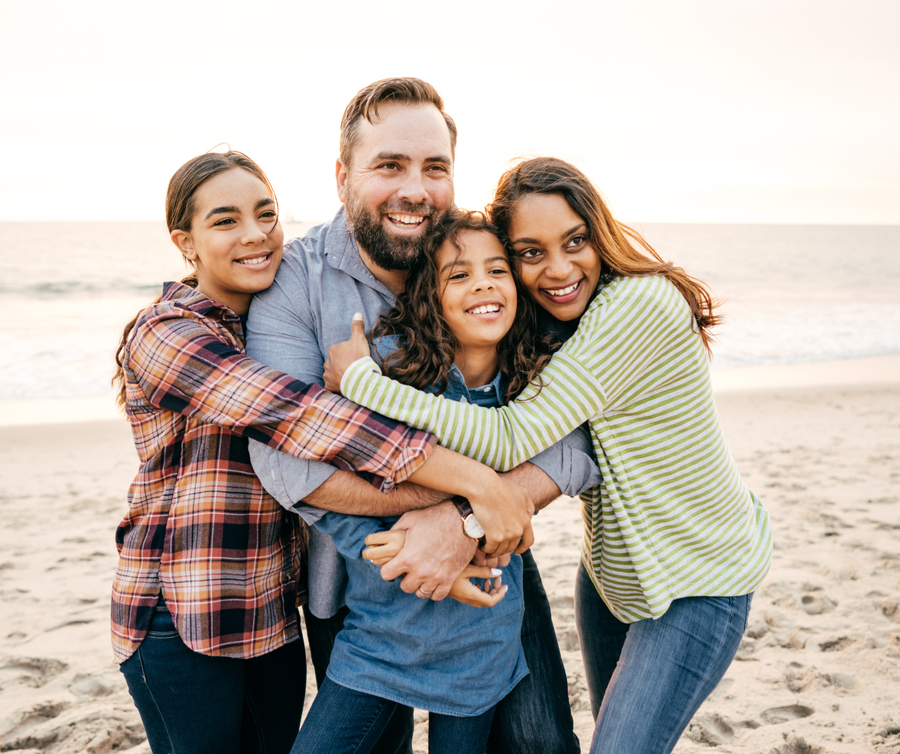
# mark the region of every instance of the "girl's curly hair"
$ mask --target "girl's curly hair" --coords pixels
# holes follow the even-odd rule
[[[460,235],[467,231],[488,233],[501,240],[499,229],[488,221],[482,212],[454,209],[446,214],[434,227],[427,238],[425,251],[411,270],[405,290],[397,299],[395,306],[383,315],[370,334],[371,339],[384,336],[398,336],[399,345],[396,351],[383,356],[383,371],[387,376],[420,389],[426,389],[436,384],[442,393],[448,387],[448,376],[459,343],[442,315],[440,276],[437,265],[438,250],[448,242],[461,254]],[[535,305],[521,283],[514,265],[510,265],[517,292],[517,313],[511,328],[498,345],[499,365],[506,384],[505,401],[514,400],[530,383],[542,388],[541,372],[560,345],[549,336],[542,336]]]

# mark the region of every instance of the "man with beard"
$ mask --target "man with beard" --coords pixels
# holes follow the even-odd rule
[[[405,78],[377,81],[359,92],[346,108],[341,125],[340,154],[336,167],[337,189],[343,206],[332,220],[287,245],[274,285],[253,300],[248,325],[249,356],[305,381],[321,384],[328,347],[349,337],[352,314],[362,312],[369,327],[395,302],[424,246],[427,229],[453,205],[453,165],[457,130],[434,87],[419,79]],[[359,515],[388,515],[406,512],[396,526],[408,530],[402,553],[381,569],[384,579],[405,575],[400,587],[423,598],[442,599],[475,552],[475,541],[465,535],[457,508],[441,493],[405,483],[388,496],[376,491],[362,478],[320,463],[302,461],[251,442],[253,464],[264,486],[281,504],[313,522],[323,509]],[[567,683],[543,586],[531,553],[523,554],[525,609],[522,638],[530,673],[496,708],[488,752],[579,752],[568,702]],[[309,643],[318,683],[323,680],[334,639],[347,613],[342,600],[346,576],[332,541],[312,528],[310,532],[308,603],[304,607]],[[600,482],[586,435],[577,433],[510,473],[510,479],[525,486],[539,509],[563,493],[573,495]],[[412,710],[394,716],[375,751],[411,752]]]

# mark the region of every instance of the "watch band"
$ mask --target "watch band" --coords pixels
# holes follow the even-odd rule
[[[454,495],[450,499],[456,507],[461,517],[464,519],[469,515],[473,515],[473,510],[468,499],[460,495]]]

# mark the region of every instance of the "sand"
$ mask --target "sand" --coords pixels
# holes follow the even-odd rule
[[[900,449],[900,370],[892,370],[866,385],[867,367],[851,373],[811,381],[803,388],[794,380],[754,390],[739,382],[718,392],[719,408],[729,443],[745,478],[771,511],[776,541],[772,569],[754,599],[750,623],[739,653],[722,683],[700,709],[675,750],[680,754],[743,752],[789,754],[900,753]],[[111,655],[108,634],[109,583],[117,558],[112,538],[137,461],[124,420],[0,428],[0,751],[149,753],[139,719]],[[580,538],[578,501],[562,497],[536,518],[536,554],[550,598],[567,671],[577,731],[587,752],[592,722],[574,625],[572,592]],[[425,722],[417,729],[416,751],[425,752]]]

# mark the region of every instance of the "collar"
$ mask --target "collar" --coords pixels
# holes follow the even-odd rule
[[[239,316],[225,305],[211,299],[196,289],[179,282],[169,282],[163,283],[163,291],[159,302],[170,302],[180,307],[204,316],[216,318],[226,322],[239,322]]]
[[[378,291],[392,304],[396,300],[396,296],[383,284],[374,277],[361,259],[358,246],[348,227],[344,205],[341,206],[328,226],[328,230],[324,244],[324,253],[330,265],[365,285]]]

